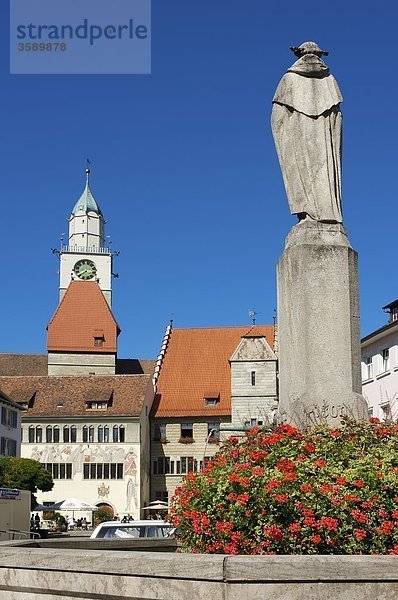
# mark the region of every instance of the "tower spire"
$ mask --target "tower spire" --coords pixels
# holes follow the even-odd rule
[[[89,159],[87,157],[86,159],[86,167],[85,171],[86,175],[86,187],[89,187],[89,178],[91,171],[90,167],[91,163]]]

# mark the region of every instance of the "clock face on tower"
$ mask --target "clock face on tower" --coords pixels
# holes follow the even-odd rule
[[[83,280],[88,280],[94,278],[97,272],[96,265],[90,260],[86,259],[82,259],[75,263],[73,270],[77,277]]]

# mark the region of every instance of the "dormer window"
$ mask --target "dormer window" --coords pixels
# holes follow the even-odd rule
[[[205,406],[210,406],[208,407],[214,406],[219,402],[220,396],[219,391],[217,390],[208,390],[204,395],[204,400]]]
[[[89,410],[106,410],[108,405],[107,402],[103,401],[87,401],[86,404],[86,409]]]
[[[209,398],[205,398],[205,406],[215,406],[217,404],[218,400],[218,398],[214,398],[208,397]]]
[[[94,347],[102,347],[104,343],[105,339],[104,331],[101,329],[94,329],[93,334]]]

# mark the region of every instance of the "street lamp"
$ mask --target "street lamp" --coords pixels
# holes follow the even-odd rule
[[[202,463],[202,469],[200,470],[203,470],[205,457],[208,444],[209,440],[213,435],[215,433],[219,433],[219,428],[212,428],[209,432],[207,437],[206,440],[203,456]]]

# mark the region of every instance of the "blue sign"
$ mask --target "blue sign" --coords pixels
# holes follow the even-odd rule
[[[20,490],[16,489],[0,488],[0,500],[3,499],[20,500],[21,498]]]

